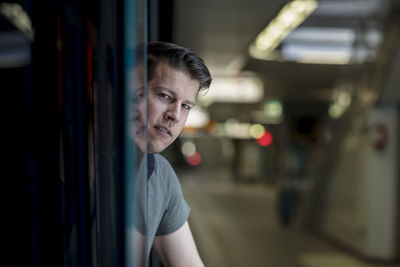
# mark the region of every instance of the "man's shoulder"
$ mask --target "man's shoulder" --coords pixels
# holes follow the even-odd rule
[[[169,162],[165,157],[160,154],[155,154],[149,154],[149,159],[148,164],[149,170],[152,169],[155,173],[164,175],[171,172],[175,174],[175,172],[173,168]]]
[[[171,191],[175,191],[180,187],[178,178],[173,168],[167,159],[163,156],[159,154],[151,154],[152,159],[154,163],[154,166],[151,174],[149,173],[149,177],[149,181],[152,187],[161,188],[168,195]],[[149,172],[152,171],[149,168]],[[150,167],[150,163],[148,166]]]
[[[171,164],[169,162],[165,157],[160,154],[154,153],[156,154],[149,154],[153,157],[154,165],[158,168],[162,167],[161,168],[165,167],[172,168]]]
[[[148,155],[153,157],[155,161],[162,162],[166,161],[167,162],[169,161],[162,155],[158,153],[152,153],[154,154],[150,154]]]

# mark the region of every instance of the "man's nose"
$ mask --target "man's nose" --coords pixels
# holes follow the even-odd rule
[[[181,106],[179,103],[171,103],[168,108],[168,110],[166,114],[167,119],[174,121],[178,121],[180,116]]]

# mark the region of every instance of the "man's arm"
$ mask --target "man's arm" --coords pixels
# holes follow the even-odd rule
[[[161,236],[156,236],[154,240],[153,247],[159,256],[161,260],[166,267],[205,267],[198,253],[190,228],[187,220],[182,227],[176,231],[170,234]]]

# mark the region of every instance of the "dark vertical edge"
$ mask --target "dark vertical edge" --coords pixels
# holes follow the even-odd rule
[[[117,172],[117,194],[118,198],[116,202],[117,203],[118,225],[118,239],[117,243],[118,259],[118,266],[125,266],[125,251],[126,253],[125,244],[126,237],[125,234],[125,207],[124,170],[125,166],[124,159],[125,148],[124,135],[125,124],[124,115],[124,107],[125,101],[124,96],[125,88],[124,81],[125,77],[124,72],[124,63],[123,59],[124,43],[124,6],[123,1],[115,1],[115,25],[114,29],[115,39],[114,48],[115,46],[114,55],[115,62],[114,72],[115,108],[116,109],[115,116],[115,124],[117,132],[116,136]]]
[[[37,149],[35,139],[36,141],[36,112],[34,82],[34,68],[35,58],[33,55],[34,44],[32,42],[30,47],[31,53],[31,60],[26,69],[26,81],[27,95],[26,99],[27,111],[27,165],[28,193],[29,202],[28,206],[29,238],[29,256],[27,262],[27,266],[38,267],[39,265],[39,247],[37,243],[39,239],[38,230],[38,217],[37,188],[35,180],[36,166],[36,151]],[[33,28],[35,28],[35,22],[34,5],[33,0],[25,0],[25,7],[28,14],[32,21]]]
[[[53,67],[57,65],[56,34],[56,10],[53,2],[46,1],[38,3],[33,1],[29,3],[32,18],[32,23],[35,30],[35,39],[32,46],[31,63],[28,69],[29,90],[28,97],[29,112],[33,112],[29,116],[29,154],[28,158],[29,170],[29,188],[31,205],[30,218],[33,225],[31,229],[32,266],[61,266],[62,252],[60,235],[53,233],[59,233],[61,224],[59,195],[58,162],[58,133],[57,96],[57,68]]]
[[[148,11],[147,9],[148,17],[148,41],[150,42],[159,40],[160,34],[159,28],[160,24],[159,17],[160,9],[160,5],[159,0],[148,0]],[[166,0],[167,2],[170,0]],[[161,9],[161,13],[163,12]]]

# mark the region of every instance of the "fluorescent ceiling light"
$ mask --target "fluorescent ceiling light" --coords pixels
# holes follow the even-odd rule
[[[374,58],[376,53],[376,49],[382,41],[382,33],[375,29],[369,29],[360,33],[365,42],[361,44],[357,43],[356,36],[357,34],[355,30],[350,28],[304,27],[294,30],[284,41],[282,47],[282,55],[285,60],[294,61],[305,63],[332,64],[340,64],[361,63]]]
[[[348,64],[351,62],[353,53],[351,46],[330,46],[314,46],[308,45],[306,46],[291,44],[282,47],[282,53],[284,58],[289,61],[294,61],[303,63],[326,64]]]
[[[21,5],[12,3],[0,3],[0,14],[4,15],[12,24],[22,32],[25,33],[33,42],[35,33],[32,24],[32,23],[27,13],[26,13]]]
[[[357,33],[354,28],[347,28],[325,27],[301,27],[291,32],[285,39],[283,44],[290,43],[297,43],[308,44],[308,43],[325,45],[323,44],[332,45],[351,45],[353,46],[356,41],[356,35],[360,34],[364,35],[365,43],[368,46],[374,48],[380,44],[382,40],[382,35],[381,31],[373,28],[367,29],[363,31]]]
[[[332,27],[328,28],[316,27],[301,27],[291,32],[285,39],[284,43],[298,42],[307,43],[318,43],[343,44],[352,44],[355,42],[356,36],[354,29],[346,28],[336,28]]]
[[[7,50],[6,52],[0,51],[0,68],[12,68],[21,67],[27,65],[30,61],[30,51],[28,50],[24,50],[21,49],[17,50]]]
[[[316,0],[296,0],[290,2],[284,6],[280,12],[256,38],[254,42],[250,45],[249,50],[250,55],[256,58],[262,59],[267,58],[270,53],[280,44],[289,33],[299,25],[316,9],[318,4]]]
[[[30,60],[30,41],[26,35],[16,30],[12,31],[6,31],[0,32],[0,68],[8,68],[21,67],[29,64]]]
[[[377,14],[383,10],[388,6],[388,0],[335,0],[333,1],[321,1],[318,6],[318,7],[315,11],[315,15],[322,16],[329,16],[352,17],[364,17],[374,15],[372,14]]]

